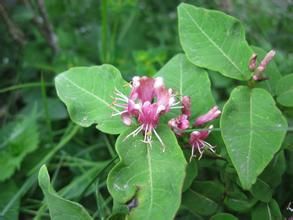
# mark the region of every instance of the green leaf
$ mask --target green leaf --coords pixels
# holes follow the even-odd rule
[[[211,92],[211,86],[209,78],[207,72],[203,69],[197,67],[188,61],[184,54],[178,54],[172,58],[155,76],[160,76],[164,78],[164,81],[167,87],[171,88],[176,90],[180,96],[191,96],[192,112],[192,118],[200,114],[207,112],[215,103]]]
[[[14,173],[16,169],[20,167],[21,163],[26,156],[37,148],[39,141],[39,135],[35,116],[27,116],[26,118],[20,119],[14,122],[7,124],[0,132],[0,174],[1,172],[0,178],[0,182],[10,177]]]
[[[241,86],[234,89],[231,94],[230,98],[224,107],[220,123],[222,134],[228,153],[240,179],[240,181],[244,189],[249,189],[253,183],[255,183],[257,177],[264,169],[272,159],[274,155],[280,148],[287,129],[287,122],[278,108],[270,94],[266,91],[258,88],[252,89],[242,86]]]
[[[265,169],[261,175],[260,174],[260,179],[264,181],[269,184],[271,188],[275,188],[276,187],[281,183],[283,174],[286,170],[286,159],[285,158],[284,151],[281,151],[277,153],[274,158],[270,163]],[[290,160],[291,159],[287,160],[290,161]],[[289,169],[287,169],[287,170],[291,170]],[[274,175],[271,174],[273,173]]]
[[[0,183],[1,194],[0,192],[0,219],[6,220],[15,220],[19,219],[19,214],[20,198],[17,198],[14,203],[12,207],[7,209],[6,205],[10,202],[11,198],[17,193],[18,189],[18,188],[14,182],[12,181],[6,181],[8,182]]]
[[[272,190],[270,186],[265,182],[258,178],[255,184],[252,186],[251,191],[251,192],[253,196],[261,201],[265,202],[269,202],[271,200],[272,196]]]
[[[191,188],[196,191],[205,196],[213,200],[213,201],[220,202],[223,200],[224,196],[224,191],[225,191],[224,187],[220,182],[214,181],[196,181],[192,184]]]
[[[174,134],[167,126],[160,126],[157,130],[165,146],[165,152],[163,152],[160,142],[154,136],[151,146],[143,142],[143,135],[138,135],[134,137],[124,138],[133,130],[127,130],[120,135],[116,143],[116,150],[120,158],[120,162],[109,173],[107,185],[110,192],[115,202],[122,204],[128,204],[132,202],[133,206],[130,210],[129,219],[154,219],[158,220],[162,219],[166,220],[174,218],[176,212],[179,207],[181,198],[181,192],[185,175],[185,171],[186,161]]]
[[[50,183],[50,178],[47,169],[45,165],[43,165],[40,169],[38,178],[39,182],[39,184],[45,196],[46,202],[49,208],[50,215],[52,220],[77,219],[75,220],[90,220],[92,219],[84,208],[79,204],[75,202],[70,201],[63,198],[58,195],[53,188]]]
[[[245,39],[245,34],[244,29],[238,20],[230,16],[218,11],[203,9],[185,3],[181,3],[178,8],[179,26],[179,36],[182,47],[190,61],[196,65],[202,67],[219,72],[225,76],[240,80],[248,80],[251,76],[248,66],[249,60],[253,52],[252,51]]]
[[[268,78],[268,80],[265,80],[257,83],[256,86],[259,88],[263,88],[267,90],[273,95],[277,94],[276,93],[277,84],[280,79],[282,76],[274,60],[272,60],[267,66],[265,71],[264,73]],[[259,64],[261,60],[265,57],[266,53],[266,51],[261,48],[253,46],[252,48],[257,55],[258,63]]]
[[[257,201],[256,199],[252,198],[244,198],[238,197],[238,195],[237,194],[232,197],[233,196],[227,196],[224,201],[225,206],[229,209],[233,211],[234,211],[242,213],[249,211],[255,204]]]
[[[282,219],[282,215],[279,207],[275,200],[273,200],[269,203],[260,203],[256,205],[252,211],[252,220],[266,219],[267,220],[275,220]]]
[[[125,130],[125,126],[122,122],[119,116],[112,116],[112,113],[116,113],[122,110],[117,108],[111,104],[113,101],[114,92],[115,88],[119,89],[123,94],[126,90],[125,85],[126,82],[122,79],[120,72],[115,67],[105,64],[100,66],[84,67],[74,67],[60,74],[55,78],[55,82],[58,96],[66,105],[72,120],[79,125],[87,128],[93,124],[97,124],[97,128],[102,131],[107,133],[116,134],[120,133]]]
[[[218,207],[218,204],[211,199],[199,193],[192,189],[190,189],[183,193],[182,200],[182,205],[187,208],[190,212],[204,216],[208,216],[213,214],[217,211]]]
[[[196,177],[198,174],[198,167],[197,162],[196,160],[192,160],[187,164],[186,169],[186,174],[182,191],[185,192],[191,185],[193,181]],[[185,157],[188,161],[190,157],[190,151],[188,150],[184,150]]]
[[[238,220],[238,218],[231,214],[227,213],[219,213],[215,215],[210,218],[210,220]]]
[[[277,91],[277,100],[281,105],[289,107],[293,107],[293,74],[290,74],[285,76],[278,82]]]

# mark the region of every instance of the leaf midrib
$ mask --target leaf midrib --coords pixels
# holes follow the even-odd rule
[[[249,179],[250,178],[248,174],[249,174],[250,158],[251,158],[250,154],[251,154],[252,141],[253,133],[253,129],[252,131],[253,127],[252,122],[253,122],[252,117],[252,108],[253,110],[252,103],[252,93],[250,93],[249,111],[250,116],[249,117],[249,124],[250,126],[249,137],[248,154],[247,164],[246,169],[247,169],[246,171],[247,175],[245,176]]]
[[[147,146],[147,155],[148,167],[149,173],[150,193],[150,200],[149,204],[148,217],[147,219],[149,219],[150,214],[152,213],[153,201],[153,187],[152,166],[150,151],[150,146],[147,145],[146,148]]]
[[[214,40],[208,36],[208,35],[199,25],[193,18],[187,9],[183,8],[192,21],[200,31],[207,39],[209,41],[220,51],[223,55],[235,68],[241,75],[244,75],[240,69],[228,55],[218,46],[216,42],[214,42]]]
[[[68,78],[64,75],[59,76],[61,77],[65,80],[72,84],[75,87],[79,89],[85,93],[93,97],[103,104],[117,112],[119,112],[119,110],[106,101],[100,97],[90,92],[84,88],[79,86],[79,85],[74,82]]]

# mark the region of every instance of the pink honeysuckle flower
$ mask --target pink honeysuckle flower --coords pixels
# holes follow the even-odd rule
[[[221,113],[221,112],[218,107],[219,106],[215,106],[209,110],[206,114],[199,116],[196,120],[194,124],[194,126],[200,126],[208,122],[213,120],[218,117]]]
[[[176,102],[175,96],[173,93],[172,89],[167,89],[164,85],[163,78],[159,77],[155,78],[143,77],[139,77],[137,76],[133,78],[131,86],[131,91],[129,97],[128,97],[116,89],[115,91],[116,97],[113,105],[123,108],[122,112],[117,112],[111,115],[121,115],[122,120],[125,124],[129,126],[132,122],[132,118],[136,118],[140,126],[132,132],[126,137],[135,136],[142,131],[144,132],[144,142],[151,144],[152,133],[154,133],[162,145],[164,145],[161,139],[157,133],[155,129],[159,122],[160,116],[166,113],[171,109],[176,108],[183,108],[177,105],[181,102]]]
[[[204,149],[208,149],[213,152],[215,152],[214,150],[215,146],[213,146],[207,142],[205,141],[208,137],[214,125],[210,125],[207,129],[203,129],[199,131],[193,131],[190,135],[189,139],[189,143],[192,149],[190,160],[194,157],[195,153],[195,149],[196,150],[200,153],[199,159],[201,159],[202,155],[203,155]],[[183,108],[182,109],[182,114],[176,118],[169,120],[168,124],[171,129],[179,136],[183,136],[184,131],[189,128],[189,118],[191,114],[191,105],[190,98],[186,96],[185,95],[182,99]],[[193,127],[201,126],[208,122],[212,121],[213,120],[218,117],[221,113],[217,106],[212,107],[207,113],[198,117],[193,125]]]
[[[188,129],[190,124],[189,122],[189,118],[191,114],[191,101],[189,96],[183,96],[181,100],[183,107],[181,107],[181,112],[183,113],[176,118],[171,119],[168,123],[169,127],[178,135],[181,136],[184,131],[184,130]]]
[[[199,152],[200,156],[199,157],[200,160],[202,156],[205,148],[206,148],[214,153],[215,152],[214,148],[216,147],[214,146],[213,146],[204,140],[207,139],[210,133],[213,128],[213,125],[210,125],[207,130],[195,131],[194,131],[190,134],[189,143],[191,145],[192,149],[190,160],[194,157],[195,153],[194,154],[195,149]]]
[[[257,59],[257,54],[253,53],[253,54],[250,59],[249,62],[249,69],[252,71],[254,71],[256,67]]]
[[[189,123],[190,125],[188,118],[188,116],[184,114],[180,115],[176,118],[174,118],[170,120],[169,120],[168,124],[171,129],[178,135],[181,136],[184,131],[185,130],[189,128]]]

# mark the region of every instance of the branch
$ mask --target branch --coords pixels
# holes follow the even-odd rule
[[[40,13],[40,15],[43,21],[42,30],[43,33],[47,41],[55,54],[58,53],[59,49],[57,36],[56,35],[53,30],[53,26],[52,23],[50,23],[45,5],[44,0],[37,0],[37,6]]]
[[[25,45],[26,41],[25,36],[21,29],[10,19],[6,10],[2,4],[0,2],[0,14],[3,18],[6,25],[10,34],[15,41],[22,46]]]
[[[32,11],[33,11],[34,15],[33,21],[49,45],[52,50],[53,50],[54,54],[58,53],[60,49],[58,43],[58,39],[55,33],[54,34],[54,29],[52,24],[49,20],[48,15],[44,1],[45,0],[37,0],[37,7],[36,9],[30,0],[23,0],[27,7]],[[38,10],[38,12],[35,11]]]

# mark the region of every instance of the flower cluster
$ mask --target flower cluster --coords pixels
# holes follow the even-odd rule
[[[202,126],[218,117],[221,113],[217,106],[215,106],[205,114],[198,117],[190,127],[191,107],[191,99],[187,96],[183,96],[180,101],[176,102],[175,95],[172,90],[165,87],[162,77],[153,78],[145,77],[139,77],[135,76],[130,84],[131,90],[129,96],[124,95],[123,93],[116,89],[115,90],[116,97],[113,104],[117,107],[123,108],[122,110],[113,114],[113,116],[117,115],[121,115],[122,121],[128,126],[132,124],[133,118],[135,118],[139,124],[138,128],[125,137],[125,140],[131,136],[135,136],[142,132],[144,136],[143,141],[151,145],[153,132],[161,144],[164,148],[164,143],[156,131],[160,116],[170,111],[170,109],[179,108],[181,109],[181,113],[178,117],[171,119],[168,123],[169,127],[179,136],[183,136],[188,128],[203,128],[203,129],[191,132],[189,139],[189,143],[192,149],[191,160],[195,153],[196,149],[200,154],[199,159],[202,157],[204,149],[208,149],[213,152],[214,147],[205,141],[208,137],[213,127],[212,125],[206,128]]]
[[[214,146],[210,145],[209,143],[205,141],[208,137],[213,127],[211,124],[209,127],[198,131],[192,131],[189,137],[189,143],[192,149],[190,160],[195,156],[195,150],[196,150],[200,153],[199,159],[202,157],[204,149],[206,148],[213,152],[214,152]],[[185,96],[182,99],[183,108],[182,109],[182,114],[180,115],[176,118],[170,120],[168,124],[178,136],[182,136],[184,131],[190,127],[190,124],[189,119],[191,114],[190,105],[191,107],[191,102],[189,97]],[[217,106],[212,107],[207,113],[198,117],[195,121],[192,126],[193,128],[198,127],[202,127],[202,126],[218,117],[221,113]]]
[[[135,76],[137,77],[133,77],[131,84],[131,91],[129,97],[126,96],[117,89],[115,91],[116,97],[113,105],[123,108],[123,110],[112,115],[121,115],[123,122],[127,125],[131,125],[132,121],[132,118],[136,118],[140,126],[132,132],[126,137],[135,136],[141,132],[144,132],[144,142],[151,144],[152,136],[153,132],[164,147],[164,144],[155,129],[158,124],[160,116],[164,114],[174,108],[183,108],[177,105],[181,102],[176,102],[175,94],[173,93],[172,89],[167,89],[164,84],[163,79],[160,77],[155,78],[143,77],[139,77]]]

